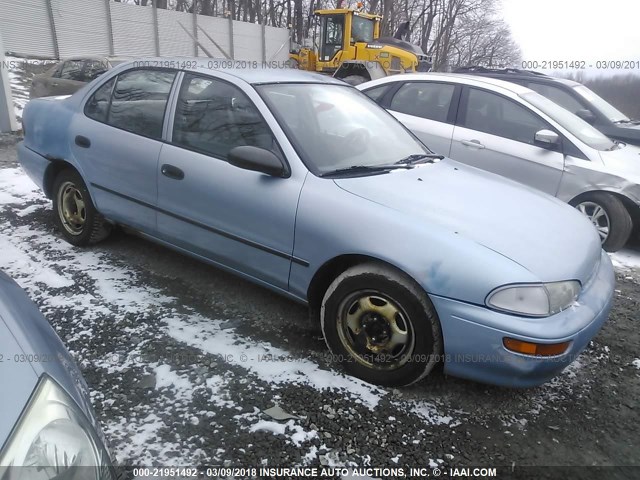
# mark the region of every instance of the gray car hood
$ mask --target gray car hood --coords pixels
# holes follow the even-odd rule
[[[528,270],[541,281],[554,281],[577,279],[584,283],[591,275],[600,259],[601,247],[598,235],[590,222],[573,208],[548,195],[495,175],[447,159],[433,164],[422,164],[411,170],[395,170],[387,174],[334,180],[338,186],[351,193],[411,216],[418,222],[447,230],[453,235],[461,235],[516,262]]]
[[[640,148],[632,145],[627,145],[622,148],[610,151],[600,151],[599,153],[605,166],[606,172],[619,176],[635,184],[640,184]]]

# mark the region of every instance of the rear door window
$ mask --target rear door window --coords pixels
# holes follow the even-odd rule
[[[154,139],[161,139],[164,117],[169,95],[176,72],[161,70],[132,70],[118,76],[112,95],[109,110],[107,123],[115,127]]]
[[[94,93],[85,106],[85,115],[100,122],[107,123],[108,119],[109,107],[113,88],[116,79],[113,78],[104,84]]]
[[[450,84],[430,82],[406,82],[394,95],[389,108],[394,111],[431,120],[442,122],[446,122],[456,86]]]

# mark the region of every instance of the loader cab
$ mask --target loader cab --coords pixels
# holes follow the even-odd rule
[[[318,10],[314,12],[319,21],[320,32],[318,49],[319,55],[318,61],[322,64],[337,61],[351,60],[356,58],[355,44],[362,42],[367,43],[372,42],[379,37],[379,16],[371,15],[350,9],[335,9],[333,10]],[[335,66],[327,65],[321,70],[335,68]]]
[[[320,29],[321,35],[319,53],[320,51],[319,60],[322,62],[327,62],[333,59],[338,52],[342,50],[344,46],[346,14],[330,14],[320,16]]]

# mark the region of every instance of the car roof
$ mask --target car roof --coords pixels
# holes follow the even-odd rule
[[[484,69],[480,70],[474,70],[454,72],[461,74],[490,78],[503,79],[507,81],[516,79],[521,80],[535,81],[537,83],[561,83],[571,87],[581,85],[580,83],[572,80],[553,76],[539,72],[534,71],[505,69],[501,70],[497,69]]]
[[[136,65],[162,68],[164,66],[178,70],[191,71],[209,75],[213,72],[223,72],[253,85],[272,83],[317,83],[347,85],[342,81],[330,76],[285,67],[283,62],[266,62],[266,66],[263,66],[261,61],[247,61],[196,57],[160,58],[154,57],[152,58],[139,58],[118,66],[118,68],[126,69],[132,65]],[[268,68],[269,64],[277,68]]]
[[[531,92],[531,89],[523,86],[491,77],[452,73],[445,73],[430,72],[426,73],[409,73],[385,78],[378,81],[371,82],[372,86],[376,83],[380,85],[384,83],[403,80],[443,81],[481,87],[485,87],[490,86],[495,88],[507,90],[518,95],[521,94]]]

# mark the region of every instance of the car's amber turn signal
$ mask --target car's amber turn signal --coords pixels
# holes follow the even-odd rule
[[[502,340],[504,345],[508,350],[521,354],[539,356],[554,356],[563,354],[569,346],[571,342],[566,342],[555,344],[540,344],[522,341],[506,337]]]

